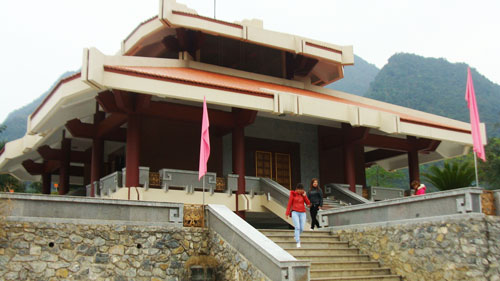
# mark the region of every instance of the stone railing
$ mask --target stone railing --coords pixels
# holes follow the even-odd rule
[[[209,229],[214,231],[219,235],[240,253],[244,253],[246,259],[273,281],[309,280],[310,262],[306,261],[300,261],[295,258],[238,216],[228,208],[222,205],[208,205],[206,211],[206,225]]]
[[[169,187],[182,187],[188,193],[194,192],[194,188],[202,188],[203,182],[198,180],[198,171],[181,170],[171,169],[162,169],[159,171],[161,180],[162,188],[163,190],[168,191]],[[205,189],[212,194],[216,188],[216,173],[208,172],[205,176]]]
[[[139,185],[145,186],[146,185],[147,187],[149,180],[149,172],[150,168],[148,167],[139,167]],[[122,184],[125,185],[126,181],[126,168],[123,168],[122,171]]]
[[[261,186],[261,182],[259,177],[255,177],[245,176],[245,187],[246,193],[251,194],[257,194],[262,193]],[[227,187],[226,192],[231,193],[236,192],[238,188],[238,181],[239,175],[233,174],[229,174],[227,177]]]
[[[348,204],[353,205],[361,204],[371,202],[363,197],[362,196],[362,185],[356,185],[356,193],[349,190],[349,185],[343,184],[337,184],[331,183],[325,185],[325,195],[328,196],[332,195],[338,200]]]
[[[266,194],[267,194],[286,208],[289,198],[290,192],[291,191],[274,181],[270,179],[266,178],[261,178],[260,183],[261,181],[261,190]]]
[[[151,202],[139,201],[117,200],[103,199],[97,198],[45,195],[20,194],[0,193],[0,201],[5,200],[9,200],[12,205],[12,209],[9,216],[16,217],[38,217],[68,219],[105,220],[110,221],[131,221],[140,222],[170,224],[174,226],[182,226],[183,220],[183,203],[177,203]]]
[[[362,224],[403,220],[419,218],[458,214],[461,213],[481,213],[481,202],[480,197],[482,189],[470,187],[455,190],[432,193],[424,195],[407,197],[363,204],[344,207],[339,209],[327,210],[318,214],[320,220],[325,227],[336,227],[348,225]]]
[[[380,187],[376,186],[372,186],[368,188],[369,190],[370,200],[373,201],[378,201],[404,197],[404,190],[399,188]]]
[[[99,184],[99,193],[95,193],[100,195],[101,196],[108,196],[113,193],[117,191],[119,188],[123,187],[123,185],[122,178],[123,180],[122,172],[115,172],[113,173],[108,175],[100,179]]]

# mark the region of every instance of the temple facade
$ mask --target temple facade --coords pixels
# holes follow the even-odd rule
[[[207,186],[211,191],[206,200],[225,204],[241,214],[245,211],[258,209],[247,195],[255,190],[253,183],[259,179],[269,179],[283,187],[290,188],[299,182],[308,184],[312,178],[319,178],[322,184],[333,183],[346,184],[354,193],[357,186],[366,187],[365,168],[375,163],[388,170],[409,167],[410,180],[419,179],[419,164],[465,155],[472,145],[470,124],[435,115],[326,88],[324,86],[343,78],[345,68],[355,63],[352,46],[340,46],[293,35],[265,30],[261,21],[253,20],[231,23],[198,15],[195,11],[170,0],[162,0],[158,15],[142,23],[124,40],[118,55],[105,55],[95,48],[84,49],[81,71],[60,81],[29,117],[25,137],[7,143],[0,153],[0,172],[10,174],[22,180],[43,181],[43,193],[49,194],[52,183],[57,183],[59,195],[67,194],[71,186],[88,186],[87,196],[191,203],[200,201],[201,184],[189,183],[197,174],[203,98],[207,101],[210,124],[211,155],[208,164]],[[116,188],[105,187],[110,176]],[[169,182],[175,176],[180,182]],[[484,124],[481,131],[485,140]]]

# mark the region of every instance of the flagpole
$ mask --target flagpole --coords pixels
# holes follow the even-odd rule
[[[476,183],[476,187],[479,187],[478,180],[478,174],[477,161],[477,157],[475,152],[473,152],[474,156],[475,173]]]
[[[203,192],[202,190],[203,198],[203,204],[202,204],[204,207],[205,203],[205,176],[204,174],[202,181],[203,179],[203,186],[202,184],[203,188]]]

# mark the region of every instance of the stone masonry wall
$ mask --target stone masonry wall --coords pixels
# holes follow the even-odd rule
[[[370,254],[372,258],[380,261],[383,265],[388,267],[409,281],[434,280],[479,280],[500,281],[500,217],[482,216],[469,216],[458,219],[446,219],[435,221],[402,224],[398,225],[373,226],[350,228],[335,231],[344,240],[348,240],[352,246],[360,248],[363,253]]]
[[[216,281],[270,281],[270,279],[254,266],[219,235],[213,231],[210,231],[209,236],[210,241],[209,246],[210,255],[215,257],[218,263]]]
[[[161,280],[176,281],[188,280],[188,271],[185,267],[187,261],[192,257],[203,255],[211,255],[218,261],[217,272],[217,280],[269,280],[217,234],[206,229],[159,226],[127,225],[110,225],[86,223],[48,222],[16,222],[6,221],[0,227],[0,280],[111,280],[115,281],[136,280],[157,281]]]

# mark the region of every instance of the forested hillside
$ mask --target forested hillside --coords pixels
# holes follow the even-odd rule
[[[469,122],[469,114],[465,97],[467,70],[467,65],[462,63],[451,63],[444,59],[426,58],[411,54],[400,53],[392,56],[387,64],[378,73],[365,96],[371,98],[455,119]],[[500,129],[495,125],[499,122],[500,112],[500,86],[492,82],[482,75],[475,69],[471,69],[481,122],[486,122],[488,137],[500,137]]]
[[[326,86],[328,88],[343,91],[345,92],[362,96],[366,93],[369,88],[370,84],[374,79],[380,70],[374,65],[369,63],[360,57],[355,55],[354,56],[354,66],[344,66],[344,78],[338,81]]]

